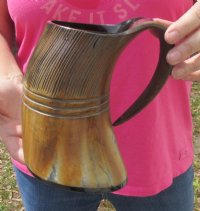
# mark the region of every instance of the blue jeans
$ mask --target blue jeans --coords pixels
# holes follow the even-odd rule
[[[31,177],[23,173],[15,167],[17,181],[24,205],[26,211],[96,211],[102,198],[101,194],[88,193],[84,193],[71,191],[55,186],[50,185],[39,180]],[[193,169],[191,166],[185,173],[175,178],[173,183],[170,187],[158,194],[154,196],[148,197],[130,197],[117,195],[110,193],[106,195],[106,198],[112,202],[115,207],[117,211],[193,211]]]

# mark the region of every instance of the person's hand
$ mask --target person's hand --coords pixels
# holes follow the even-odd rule
[[[6,146],[6,147],[10,154],[12,158],[13,158],[18,161],[23,163],[24,161],[22,145],[22,141],[21,120],[21,106],[22,86],[22,82],[21,84],[22,77],[21,75],[17,75],[11,78],[5,78],[1,77],[0,80],[0,138]]]
[[[170,25],[166,31],[165,36],[166,41],[171,44],[175,44],[175,47],[168,52],[167,59],[168,63],[174,66],[173,68],[172,75],[175,79],[180,79],[192,81],[200,81],[200,24],[200,2],[197,2],[181,17],[175,22]]]

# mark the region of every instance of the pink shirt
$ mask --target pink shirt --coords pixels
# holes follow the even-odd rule
[[[128,172],[128,181],[127,185],[116,193],[124,195],[141,196],[146,196],[156,194],[170,186],[174,177],[178,176],[185,171],[192,163],[193,158],[192,135],[192,124],[189,100],[190,96],[190,83],[182,81],[175,81],[170,77],[165,86],[153,102],[140,113],[128,122],[115,128],[117,138],[119,147]],[[115,0],[20,0],[16,1],[8,0],[8,7],[16,28],[16,37],[19,48],[17,60],[23,72],[25,72],[29,59],[45,25],[46,21],[54,19],[78,22],[97,23],[117,23],[133,17],[157,17],[173,21],[179,17],[192,6],[192,0]],[[150,35],[150,33],[145,32],[134,40],[125,50],[117,62],[111,84],[111,111],[112,121],[116,120],[141,92],[148,82],[155,68],[158,57],[158,41]],[[21,164],[15,162],[16,166],[26,173],[28,173],[27,168]]]

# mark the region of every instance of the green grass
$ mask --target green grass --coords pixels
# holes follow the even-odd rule
[[[194,163],[195,175],[194,181],[193,183],[194,187],[195,199],[194,197],[195,205],[195,211],[200,211],[200,155],[198,160],[197,158]]]
[[[194,83],[193,85],[191,99],[192,112],[194,128],[194,135],[195,137],[200,135],[200,83],[198,82],[199,83]]]
[[[192,112],[194,128],[193,135],[194,133],[194,144],[196,151],[194,164],[195,176],[194,181],[193,185],[194,183],[195,201],[195,210],[193,211],[200,211],[200,146],[200,123],[200,83],[198,82],[193,84],[193,87],[191,99]]]
[[[15,177],[13,173],[12,166],[8,155],[2,143],[0,141],[0,211],[19,211],[23,210],[23,209],[19,193],[16,184]],[[194,142],[196,146],[199,146],[198,142],[200,142],[200,83],[195,83],[193,86],[193,90],[191,99],[192,111],[193,118],[194,122]],[[200,147],[198,152],[198,149],[195,156],[195,159],[194,165],[195,173],[194,184],[195,198],[195,210],[193,211],[200,211]]]
[[[0,144],[0,211],[17,211],[21,210],[22,206],[21,200],[19,195],[18,190],[16,186],[15,176],[13,173],[11,162],[8,155],[5,151],[5,149],[1,142]]]

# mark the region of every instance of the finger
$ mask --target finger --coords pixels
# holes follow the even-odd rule
[[[166,27],[166,28],[170,26],[168,25],[171,25],[172,22],[170,21],[165,20],[157,18],[155,18],[152,20],[158,24],[160,24]]]
[[[190,81],[195,82],[200,81],[200,70],[193,72],[188,75],[184,76],[181,80]]]
[[[168,52],[167,56],[167,60],[169,64],[174,65],[175,65],[186,60],[187,59],[192,55],[200,50],[200,29],[198,30],[186,39],[177,45]]]
[[[2,141],[5,143],[6,147],[12,158],[22,163],[24,163],[24,155],[22,145],[22,139],[17,137],[9,137],[5,140]]]
[[[200,79],[200,54],[197,54],[184,62],[179,64],[174,67],[172,71],[172,75],[174,79],[179,79],[195,81],[199,81]]]
[[[16,125],[16,135],[21,138],[22,136],[22,125]]]
[[[7,140],[7,138],[12,137],[16,137],[21,138],[22,136],[22,128],[21,124],[17,121],[13,121],[3,122],[0,121],[0,135],[3,140]]]
[[[175,22],[169,26],[165,34],[165,40],[171,44],[175,44],[181,40],[192,32],[199,27],[200,27],[200,2],[197,2],[181,17]]]

